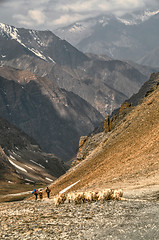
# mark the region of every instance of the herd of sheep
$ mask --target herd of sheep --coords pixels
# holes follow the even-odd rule
[[[65,201],[69,203],[72,202],[73,202],[76,204],[88,202],[98,201],[113,200],[122,200],[123,192],[121,189],[117,190],[109,189],[104,189],[106,190],[95,192],[97,191],[79,192],[70,192],[66,194],[65,193],[59,194],[54,197],[54,202],[56,206],[61,204],[65,202]]]

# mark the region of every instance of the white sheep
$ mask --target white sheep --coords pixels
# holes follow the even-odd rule
[[[80,203],[96,201],[100,200],[102,201],[111,200],[109,199],[116,200],[124,200],[126,199],[122,198],[123,194],[123,192],[120,188],[119,190],[106,189],[98,192],[97,191],[79,192],[70,192],[66,194],[58,194],[58,195],[54,197],[54,201],[55,205],[60,205],[60,204],[65,202],[67,200],[70,204],[70,202],[74,202],[75,204]]]
[[[118,190],[114,190],[112,195],[112,199],[115,200],[121,200],[123,195],[123,191],[120,189]]]
[[[98,200],[102,200],[103,201],[112,199],[113,190],[109,189],[106,189],[102,191],[99,191],[98,196]]]
[[[75,193],[74,192],[70,192],[66,195],[66,199],[69,203],[74,201],[75,197]]]
[[[65,202],[66,198],[65,194],[59,194],[54,197],[54,202],[56,206],[61,204]]]
[[[96,198],[97,200],[96,192],[91,191],[85,192],[84,196],[85,194],[85,201],[90,202],[95,201]]]
[[[97,201],[98,199],[98,191],[96,191],[94,192],[93,190],[92,195],[92,199],[93,201]]]
[[[83,204],[85,200],[85,196],[84,192],[76,192],[75,194],[74,201],[76,204],[79,203],[83,202]]]

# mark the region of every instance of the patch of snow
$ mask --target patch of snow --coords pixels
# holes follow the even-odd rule
[[[10,154],[10,158],[15,159],[13,160],[17,160],[11,155]]]
[[[22,42],[20,38],[20,35],[18,34],[19,32],[17,31],[19,30],[14,27],[1,23],[0,22],[0,27],[1,31],[2,33],[2,31],[6,33],[9,38],[10,36],[10,38],[15,40],[19,43],[24,47],[28,49],[32,52],[37,56],[44,60],[46,60],[46,57],[43,55],[37,50],[33,48],[29,48],[23,43]],[[33,38],[39,43],[39,39],[38,38],[38,42],[37,39],[35,36]]]
[[[126,25],[133,25],[137,24],[134,20],[130,20],[126,19],[118,18],[118,20]]]
[[[50,57],[47,58],[54,63],[56,62]]]
[[[25,179],[26,181],[34,183],[35,182],[29,179]]]
[[[69,32],[79,32],[83,30],[83,28],[81,24],[80,24],[77,23],[73,25],[69,30]]]
[[[30,30],[29,32],[30,34],[33,38],[38,44],[40,46],[46,46],[46,43],[41,41],[37,33],[38,32],[34,30]]]
[[[145,16],[149,17],[154,16],[159,13],[159,10],[155,10],[157,11],[145,11],[144,16]]]
[[[26,172],[27,172],[25,169],[19,166],[9,159],[9,162],[14,166],[20,170]]]
[[[104,28],[107,24],[108,26],[108,20],[106,19],[101,19],[100,18],[99,22]]]
[[[33,71],[35,73],[37,71],[37,67],[36,65]]]
[[[17,29],[14,27],[1,23],[0,24],[1,31],[3,31],[7,34],[8,38],[10,35],[11,39],[17,40],[16,41],[26,48],[26,46],[22,43],[19,35],[18,34],[18,29]]]
[[[45,179],[49,181],[53,181],[53,180],[47,177]]]
[[[81,181],[79,179],[78,181],[72,184],[59,192],[61,194],[65,192],[75,185],[79,182]]]
[[[149,10],[145,11],[143,14],[135,15],[134,14],[133,19],[126,19],[118,17],[117,19],[126,25],[136,25],[147,20],[151,17],[154,16],[159,13],[159,10],[155,11],[147,11]]]
[[[46,70],[42,75],[41,77],[45,77],[47,74]]]
[[[18,156],[20,156],[18,154],[13,151],[12,152],[12,153]]]
[[[9,181],[8,182],[8,183],[13,184],[15,182]]]
[[[46,57],[40,53],[37,49],[31,48],[27,48],[37,56],[46,61],[47,61]]]
[[[26,165],[25,164],[26,167],[32,170],[34,170],[34,169]]]
[[[43,168],[45,168],[45,167],[38,163],[32,160],[30,160],[30,161],[39,166]]]
[[[7,56],[5,55],[1,55],[2,58],[5,58]]]

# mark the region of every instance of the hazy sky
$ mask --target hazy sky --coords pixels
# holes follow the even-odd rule
[[[152,9],[159,10],[159,0],[85,0],[87,1],[79,0],[0,0],[0,22],[12,25],[16,27],[32,28],[37,29],[48,29],[52,30],[57,28],[61,26],[67,25],[76,21],[86,18],[96,16],[100,14],[104,14],[109,12],[114,14],[119,15],[141,9],[141,10]]]

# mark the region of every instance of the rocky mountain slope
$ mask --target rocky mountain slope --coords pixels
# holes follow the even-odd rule
[[[63,162],[56,157],[52,154],[48,154],[42,151],[38,144],[30,137],[13,125],[4,119],[0,118],[0,200],[2,195],[9,193],[24,192],[32,189],[36,185],[42,186],[50,183],[60,176],[65,173],[66,167]]]
[[[147,93],[145,97],[141,102],[122,118],[114,128],[113,130],[105,133],[104,131],[95,135],[89,137],[80,142],[80,150],[85,149],[86,154],[81,162],[70,170],[51,185],[51,186],[55,193],[64,189],[74,183],[76,183],[70,190],[83,190],[108,188],[117,187],[125,188],[128,186],[135,186],[139,188],[145,185],[151,185],[159,183],[159,176],[158,172],[159,168],[159,122],[159,72],[151,78],[156,82]]]
[[[61,88],[73,92],[81,97],[88,102],[100,112],[105,117],[107,113],[111,113],[116,108],[127,98],[131,96],[132,94],[137,92],[140,87],[149,77],[151,73],[155,71],[154,69],[139,67],[141,66],[134,66],[130,63],[128,63],[111,59],[105,56],[86,55],[79,51],[68,43],[55,36],[53,33],[46,31],[36,31],[24,29],[18,29],[14,27],[3,24],[0,24],[0,54],[1,66],[6,65],[16,68],[31,71],[40,76],[46,76],[48,77]]]
[[[67,67],[60,72],[55,65],[54,70],[56,71],[48,73],[49,78],[53,78],[53,76],[57,76],[55,78],[56,83],[62,88],[75,93],[84,99],[92,105],[105,117],[108,113],[110,114],[115,108],[119,107],[122,102],[129,97],[134,93],[136,93],[143,83],[146,81],[153,70],[151,69],[147,70],[147,72],[143,71],[132,66],[128,63],[121,61],[115,60],[97,59],[93,57],[93,59],[89,61],[85,62],[77,68],[70,71],[69,72]]]
[[[87,133],[91,132],[94,128],[103,118],[91,105],[78,96],[70,92],[68,92],[57,87],[49,78],[39,77],[32,73],[7,67],[0,67],[0,100],[1,104],[0,111],[0,116],[6,119],[10,122],[14,124],[36,140],[40,145],[44,151],[53,153],[65,161],[73,157],[76,152],[80,136],[87,132]]]
[[[55,34],[68,41],[80,50],[84,52],[87,52],[99,54],[106,54],[111,57],[117,59],[125,59],[134,61],[149,66],[158,67],[158,60],[159,60],[157,52],[158,52],[158,38],[159,36],[157,31],[159,19],[159,11],[157,10],[153,12],[148,10],[144,12],[137,12],[120,17],[116,17],[112,15],[104,15],[96,17],[83,20],[75,23],[66,27],[56,30]]]

